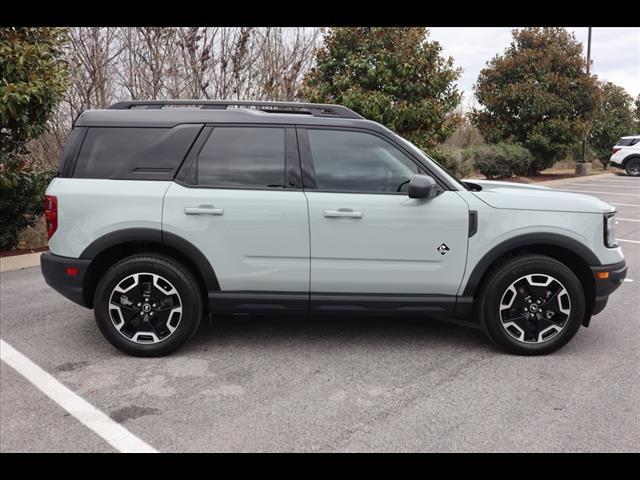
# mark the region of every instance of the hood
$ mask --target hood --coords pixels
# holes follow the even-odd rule
[[[583,194],[561,191],[542,186],[509,182],[470,179],[463,181],[480,186],[483,190],[470,192],[491,207],[501,209],[557,211],[589,213],[604,213],[614,211],[615,207],[595,197]]]

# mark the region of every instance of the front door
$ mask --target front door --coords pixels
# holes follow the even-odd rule
[[[369,132],[355,130],[298,128],[298,136],[302,154],[312,157],[312,167],[304,169],[305,193],[309,205],[311,245],[311,296],[341,294],[394,295],[455,295],[464,273],[467,249],[469,213],[467,203],[454,191],[445,191],[431,200],[410,199],[407,194],[409,181],[413,174],[426,172],[409,155],[383,137]]]

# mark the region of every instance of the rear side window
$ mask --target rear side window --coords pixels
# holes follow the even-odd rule
[[[283,188],[285,184],[285,132],[284,128],[259,127],[215,127],[200,153],[197,162],[197,181],[198,185],[226,188]]]
[[[620,138],[617,143],[616,146],[632,146],[640,142],[640,138]]]
[[[171,128],[131,128],[111,127],[89,128],[78,157],[73,176],[79,178],[128,179],[145,179],[158,180],[171,179],[184,158],[202,126],[198,125],[182,125]]]

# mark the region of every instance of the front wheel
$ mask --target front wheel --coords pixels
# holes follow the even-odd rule
[[[582,285],[576,276],[567,266],[552,258],[539,255],[523,255],[509,260],[492,271],[479,296],[478,312],[482,326],[491,340],[503,349],[511,353],[523,355],[541,355],[556,351],[570,341],[579,329],[585,314],[585,300]]]
[[[626,173],[630,176],[640,176],[640,158],[632,158],[626,162],[625,169]]]
[[[196,330],[203,313],[203,302],[198,285],[192,274],[180,263],[168,257],[154,254],[130,256],[113,265],[103,276],[96,289],[94,300],[94,313],[99,328],[107,340],[118,349],[131,355],[148,357],[166,355],[176,350],[190,338]]]

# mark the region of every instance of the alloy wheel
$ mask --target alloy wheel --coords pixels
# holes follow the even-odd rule
[[[512,338],[518,341],[529,344],[533,343],[537,344],[546,342],[557,336],[567,324],[571,311],[571,303],[569,293],[561,282],[552,276],[545,274],[530,274],[519,278],[508,287],[502,296],[499,308],[499,316],[502,326]]]
[[[129,340],[141,344],[152,344],[162,342],[172,335],[178,327],[182,316],[182,304],[180,296],[174,285],[165,278],[157,274],[151,273],[135,273],[126,277],[115,286],[111,293],[109,301],[109,315],[114,326],[119,333]]]

